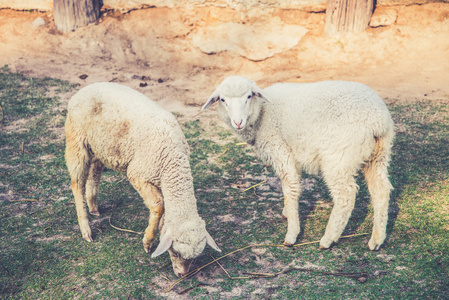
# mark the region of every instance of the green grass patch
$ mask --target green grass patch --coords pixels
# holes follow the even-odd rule
[[[6,66],[0,69],[0,105],[4,113],[3,125],[0,131],[0,298],[23,299],[35,298],[46,299],[76,298],[89,299],[142,299],[172,297],[195,297],[203,299],[231,298],[372,299],[447,299],[449,295],[449,224],[449,149],[449,112],[445,101],[420,101],[409,104],[394,103],[389,106],[396,123],[397,133],[390,171],[391,181],[395,188],[392,195],[388,228],[388,239],[380,251],[371,253],[366,246],[369,235],[343,239],[330,250],[321,252],[316,244],[293,248],[261,247],[242,250],[219,261],[231,277],[246,277],[246,272],[273,273],[295,267],[309,270],[295,270],[270,278],[230,279],[216,263],[190,278],[181,282],[168,293],[163,293],[175,280],[168,254],[153,260],[144,252],[140,235],[119,231],[110,226],[109,217],[114,226],[143,232],[147,224],[148,211],[137,193],[122,174],[109,170],[103,174],[99,199],[101,217],[89,217],[95,241],[90,244],[81,239],[64,159],[64,141],[63,130],[66,104],[60,102],[60,96],[77,90],[70,83],[49,78],[34,78],[11,72]],[[191,164],[200,215],[205,219],[209,231],[225,254],[252,244],[281,244],[286,233],[286,223],[281,217],[283,202],[279,181],[271,168],[262,164],[248,145],[240,145],[233,135],[219,126],[205,127],[199,120],[181,124],[191,149]],[[298,243],[319,240],[324,232],[332,207],[332,201],[322,179],[304,174],[302,181],[304,190],[300,199],[301,231]],[[343,235],[370,232],[372,227],[372,211],[366,186],[359,177],[360,188],[354,212]],[[203,255],[196,259],[192,268],[198,268],[221,255],[207,247]],[[246,188],[265,180],[264,184],[244,192]]]

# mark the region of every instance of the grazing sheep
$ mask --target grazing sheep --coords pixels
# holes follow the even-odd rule
[[[385,103],[373,90],[362,84],[351,82],[331,81],[303,84],[281,83],[262,89],[258,88],[254,82],[239,76],[232,76],[225,79],[217,88],[202,108],[207,109],[215,102],[219,101],[218,114],[242,140],[253,146],[262,160],[273,167],[281,179],[284,198],[284,206],[283,215],[288,219],[288,228],[284,244],[288,246],[294,244],[300,231],[298,208],[298,200],[301,191],[300,184],[301,170],[314,174],[321,173],[330,190],[334,205],[325,233],[320,242],[320,248],[328,248],[340,238],[352,212],[358,187],[355,178],[360,169],[364,173],[374,208],[374,223],[372,235],[368,245],[371,250],[378,250],[385,240],[388,215],[389,194],[392,187],[389,181],[387,168],[394,136],[394,124]]]
[[[179,124],[171,113],[162,109],[155,103],[142,94],[128,87],[113,83],[96,83],[82,89],[71,98],[68,107],[68,114],[65,126],[66,142],[65,158],[71,178],[71,183],[82,237],[87,241],[93,241],[85,205],[86,201],[90,213],[98,216],[97,195],[99,191],[99,182],[104,166],[118,171],[125,172],[130,182],[143,198],[145,204],[150,210],[149,224],[143,238],[144,249],[148,253],[154,240],[158,226],[161,230],[161,241],[151,257],[155,257],[169,250],[175,274],[180,277],[188,272],[192,260],[202,252],[207,242],[214,250],[221,251],[206,230],[205,223],[198,214],[190,167],[188,146]]]

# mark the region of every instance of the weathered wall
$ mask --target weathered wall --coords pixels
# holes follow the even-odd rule
[[[104,5],[115,9],[126,10],[147,6],[166,7],[179,7],[188,8],[210,6],[228,7],[240,10],[245,10],[255,8],[269,8],[273,7],[285,9],[295,9],[311,11],[324,11],[326,6],[326,0],[104,0]],[[53,0],[0,0],[0,8],[9,8],[21,10],[35,9],[47,11],[53,9]],[[449,0],[378,0],[376,5],[401,5],[422,4],[432,2],[449,2]]]
[[[321,11],[325,10],[326,0],[230,0],[173,0],[104,0],[104,4],[122,9],[128,9],[131,7],[138,7],[144,4],[148,5],[172,7],[185,7],[189,8],[198,7],[210,6],[227,7],[242,10],[254,8],[268,8],[273,7],[287,9],[298,9],[314,11]]]

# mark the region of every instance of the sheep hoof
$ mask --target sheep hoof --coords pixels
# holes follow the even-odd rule
[[[373,235],[370,239],[368,243],[368,246],[371,251],[376,251],[380,249],[385,239],[385,234],[381,236],[373,234]]]
[[[287,247],[291,247],[294,245],[290,243],[289,243],[285,241],[284,240],[283,245],[285,245]]]
[[[80,229],[82,236],[82,238],[88,242],[92,242],[93,241],[92,237],[92,233],[90,228],[88,224],[89,223],[84,220],[83,219],[80,223]]]
[[[319,246],[319,248],[324,250],[328,249],[333,245],[334,241],[333,239],[327,238],[324,236],[323,236],[320,241]]]
[[[152,244],[151,242],[149,243],[147,243],[143,242],[144,249],[146,253],[150,253],[151,248]]]
[[[371,241],[368,244],[369,249],[372,251],[378,251],[380,249],[381,245],[382,244],[377,244]]]
[[[379,247],[381,246],[377,245],[373,248],[369,247],[370,250],[373,251],[377,251],[381,248]]]
[[[83,239],[87,241],[88,242],[93,242],[93,240],[91,236],[92,235],[83,235]]]
[[[100,214],[98,210],[93,210],[95,211],[90,211],[90,213],[91,215],[100,216]]]

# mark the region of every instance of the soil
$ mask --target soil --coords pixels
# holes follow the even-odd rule
[[[243,75],[257,82],[260,87],[283,81],[305,82],[325,80],[348,80],[362,82],[372,87],[387,101],[413,101],[421,99],[444,100],[449,97],[448,73],[449,69],[449,4],[433,3],[434,4],[388,7],[389,13],[397,16],[393,25],[370,28],[359,34],[346,34],[330,37],[324,35],[325,14],[294,10],[271,9],[263,11],[243,12],[225,8],[211,7],[188,9],[150,8],[123,13],[103,8],[100,20],[96,23],[65,34],[60,33],[55,29],[51,12],[0,10],[0,66],[9,65],[10,69],[38,77],[47,76],[67,80],[82,86],[101,81],[114,81],[133,87],[158,102],[164,107],[186,119],[196,116],[216,85],[229,75]],[[216,30],[225,24],[230,24],[235,28],[252,27],[251,36],[244,32],[239,40],[241,45],[204,53],[198,45],[198,40],[209,48],[216,44]],[[279,36],[274,43],[267,42],[265,31],[274,23],[279,27]],[[303,36],[293,43],[289,39],[288,32],[298,32],[297,27]],[[34,27],[32,23],[38,16],[45,20],[45,26]],[[214,116],[213,112],[206,112],[202,116]],[[63,101],[67,101],[71,95],[63,95]],[[209,37],[203,32],[212,29]]]

